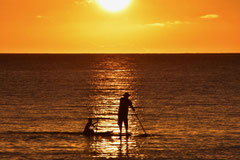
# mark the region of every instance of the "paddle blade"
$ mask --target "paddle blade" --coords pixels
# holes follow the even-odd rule
[[[137,137],[148,137],[150,135],[146,134],[141,134],[139,135],[135,136]]]

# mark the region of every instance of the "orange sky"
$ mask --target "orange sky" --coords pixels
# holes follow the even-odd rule
[[[198,52],[240,52],[240,0],[132,0],[131,5],[125,10],[115,13],[108,12],[96,4],[94,0],[1,0],[0,3],[0,53],[34,53],[65,52],[88,53],[116,52],[133,53],[160,53],[165,52],[170,53],[175,52],[179,53]]]

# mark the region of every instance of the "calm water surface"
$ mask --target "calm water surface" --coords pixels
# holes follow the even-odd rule
[[[0,159],[6,160],[25,159],[39,160],[45,159],[54,160],[67,159],[65,160],[78,159],[94,160],[111,159],[195,159],[210,160],[214,159],[235,160],[240,159],[240,79],[240,55],[0,55]],[[86,137],[80,134],[70,134],[74,132],[82,132],[88,117],[99,118],[98,131],[112,131],[119,134],[117,123],[117,115],[119,100],[124,92],[129,92],[134,105],[146,131],[150,136],[142,137],[132,136],[128,138],[115,136],[109,137]],[[129,120],[129,131],[134,135],[144,134],[132,110],[130,111]]]

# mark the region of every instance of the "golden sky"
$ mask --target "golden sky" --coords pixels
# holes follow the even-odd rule
[[[90,53],[114,52],[133,53],[163,53],[216,52],[240,52],[240,0],[132,0],[128,7],[118,12],[109,12],[98,5],[95,0],[0,0],[0,53],[40,53],[63,52]]]

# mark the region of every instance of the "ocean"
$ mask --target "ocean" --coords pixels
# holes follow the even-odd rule
[[[125,54],[60,54],[56,55],[46,54],[28,54],[12,55],[0,54],[0,160],[7,160],[103,160],[107,159],[116,160],[218,160],[236,160],[240,158],[240,54]],[[129,110],[129,131],[133,136],[119,138],[119,136],[104,137],[98,136],[88,137],[81,134],[89,118],[98,119],[97,132],[112,131],[118,135],[117,115],[120,99],[125,92],[129,93],[136,112]],[[138,135],[144,134],[140,121],[149,136],[143,137]],[[136,118],[135,114],[139,116],[140,122]]]

